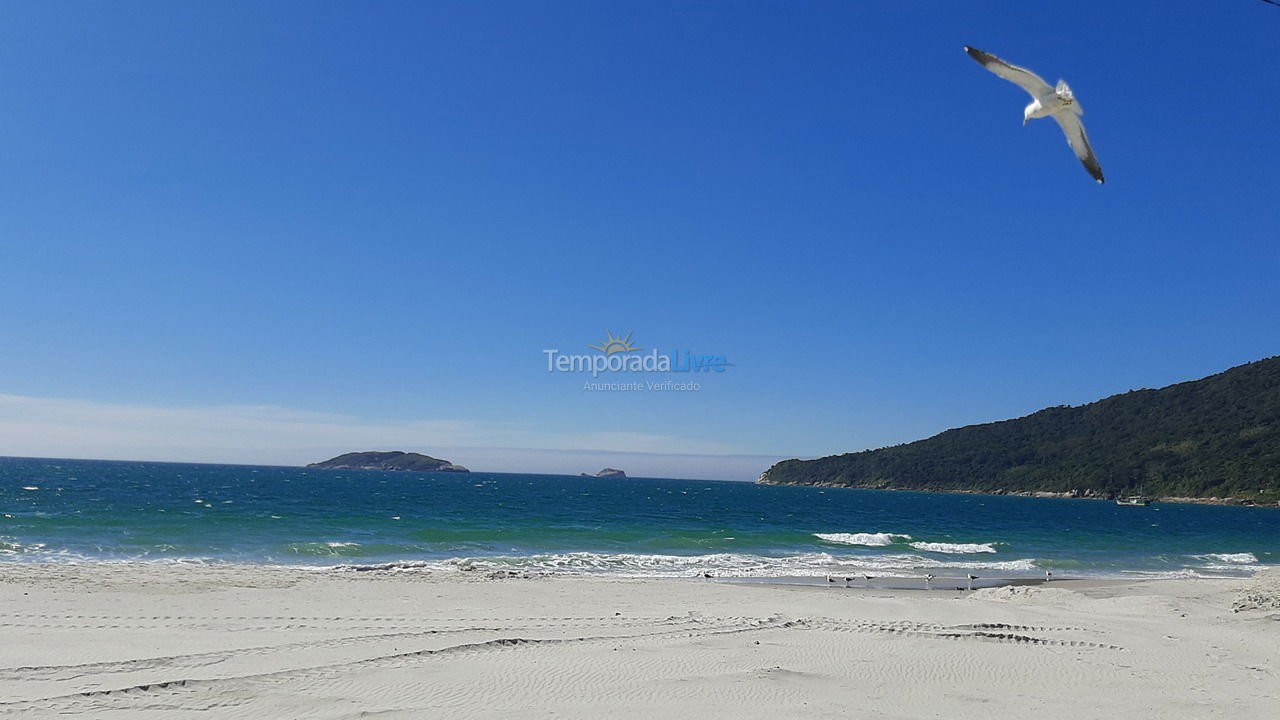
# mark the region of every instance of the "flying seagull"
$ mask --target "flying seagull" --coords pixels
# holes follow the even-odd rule
[[[1055,87],[1051,86],[1035,73],[1008,63],[995,56],[965,45],[966,53],[988,70],[1026,90],[1034,100],[1024,108],[1024,126],[1029,119],[1052,117],[1059,124],[1076,155],[1090,175],[1100,184],[1104,183],[1103,173],[1088,140],[1083,124],[1079,118],[1083,111],[1066,82],[1060,79]]]

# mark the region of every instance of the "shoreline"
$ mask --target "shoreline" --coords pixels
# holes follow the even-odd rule
[[[769,481],[762,478],[757,480],[752,484],[781,487],[812,487],[830,489],[872,490],[894,492],[910,492],[928,494],[954,494],[1005,497],[1023,497],[1045,499],[1067,499],[1114,502],[1116,498],[1067,492],[1041,491],[1024,491],[990,492],[976,490],[958,489],[887,487],[878,486],[874,487],[841,484],[827,481],[809,483]],[[1280,508],[1280,500],[1273,504],[1238,498],[1217,498],[1169,497],[1159,496],[1152,498],[1154,503],[1268,508],[1273,509]]]
[[[872,587],[827,592],[811,584],[584,577],[495,577],[385,572],[341,573],[246,565],[213,566],[0,564],[0,597],[7,614],[0,626],[0,717],[304,718],[598,718],[808,718],[841,717],[899,718],[1082,717],[1201,717],[1228,710],[1239,720],[1276,717],[1280,705],[1272,689],[1280,667],[1280,569],[1248,579],[1056,580],[955,593]]]
[[[557,571],[526,567],[478,567],[448,563],[459,557],[434,562],[417,559],[393,560],[372,560],[366,563],[340,562],[321,564],[266,562],[204,558],[100,559],[96,560],[0,559],[0,579],[19,568],[28,568],[38,573],[40,568],[101,568],[180,569],[253,572],[258,571],[327,575],[377,576],[386,575],[429,578],[441,581],[501,580],[505,579],[546,580],[702,582],[827,587],[838,589],[922,590],[952,588],[955,584],[968,585],[967,569],[950,567],[922,567],[915,571],[877,569],[869,582],[859,567],[846,564],[810,574],[747,574],[724,570],[714,573],[699,571],[683,574],[639,574],[631,572]],[[1224,566],[1212,569],[1184,568],[1164,571],[1136,569],[1081,572],[1050,568],[1052,579],[1043,577],[1044,569],[1025,571],[974,568],[973,590],[1010,586],[1060,585],[1064,583],[1127,583],[1187,580],[1240,581],[1273,571],[1280,572],[1280,564],[1259,563]],[[933,582],[926,582],[926,575],[934,575]]]

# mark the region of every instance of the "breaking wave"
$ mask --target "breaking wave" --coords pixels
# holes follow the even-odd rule
[[[827,543],[873,547],[884,547],[903,542],[916,550],[933,553],[954,554],[996,553],[995,543],[956,543],[921,541],[914,541],[910,534],[877,532],[875,533],[814,533],[814,536]]]
[[[285,547],[290,552],[298,555],[321,556],[338,556],[363,554],[361,550],[362,546],[354,542],[323,541],[319,542],[302,542],[292,543]]]
[[[688,556],[655,554],[573,552],[524,556],[496,556],[453,558],[436,561],[417,561],[336,565],[331,569],[345,571],[457,572],[522,572],[538,575],[594,575],[618,577],[645,577],[660,578],[697,577],[707,573],[721,577],[820,577],[828,574],[870,572],[889,576],[918,574],[922,570],[946,569],[1000,571],[1033,571],[1038,568],[1034,559],[987,562],[950,562],[912,554],[877,555],[861,557],[836,556],[826,553],[806,553],[776,557],[749,554],[721,553]]]
[[[836,544],[855,545],[874,547],[888,546],[894,543],[896,539],[910,540],[911,536],[906,534],[888,533],[814,533],[815,537],[827,542]]]
[[[952,543],[930,542],[910,542],[910,546],[919,550],[923,551],[947,554],[997,553],[993,543]]]
[[[31,553],[43,550],[46,547],[44,543],[37,543],[27,544],[21,543],[13,538],[0,536],[0,556],[17,556],[26,553]]]
[[[1247,552],[1242,553],[1211,553],[1192,556],[1198,559],[1213,561],[1230,564],[1254,564],[1260,562],[1254,554]]]

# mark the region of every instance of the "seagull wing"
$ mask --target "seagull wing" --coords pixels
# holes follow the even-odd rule
[[[1104,177],[1097,159],[1087,137],[1082,121],[1071,111],[1062,111],[1053,114],[1053,118],[1058,122],[1077,157],[1092,177],[1100,184],[1104,183]]]
[[[1054,94],[1054,88],[1037,75],[1029,70],[1010,64],[993,55],[968,46],[963,46],[966,53],[985,68],[997,75],[1021,87],[1036,99]]]

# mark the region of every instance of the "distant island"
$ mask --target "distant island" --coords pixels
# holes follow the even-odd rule
[[[1216,375],[1155,390],[1132,391],[1080,406],[1051,407],[1018,419],[951,429],[930,438],[906,444],[811,460],[786,460],[765,471],[757,482],[765,484],[1107,498],[1139,493],[1172,501],[1280,504],[1280,356],[1236,367]]]
[[[417,453],[397,451],[387,452],[350,452],[325,461],[309,464],[305,467],[328,469],[399,471],[436,472],[470,472],[467,468],[452,463],[448,461]]]
[[[582,473],[579,476],[586,477],[592,477],[603,478],[607,477],[618,478],[625,478],[626,474],[623,470],[611,468],[605,468],[594,474]]]

